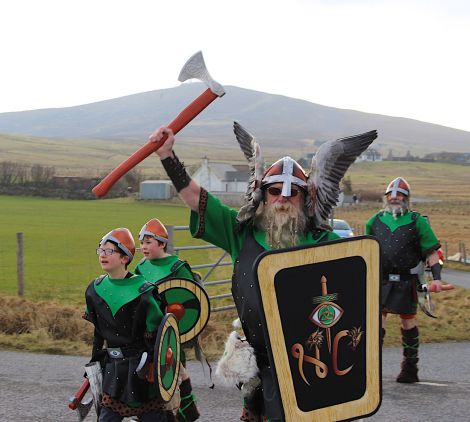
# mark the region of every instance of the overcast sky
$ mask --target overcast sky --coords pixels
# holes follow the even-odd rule
[[[417,119],[470,131],[469,105],[470,94],[470,2],[463,0],[236,0],[39,0],[7,0],[0,3],[0,112],[79,105],[178,85],[177,77],[182,66],[193,53],[202,49],[209,72],[219,83],[297,98],[328,106]]]

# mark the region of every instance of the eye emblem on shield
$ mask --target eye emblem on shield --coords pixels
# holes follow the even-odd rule
[[[318,304],[309,317],[310,321],[322,328],[331,328],[337,323],[345,311],[338,305],[333,302],[338,299],[338,293],[328,294],[327,289],[327,280],[325,276],[321,276],[322,295],[312,299],[313,304],[319,303]]]
[[[323,328],[329,328],[335,325],[339,320],[344,312],[341,307],[331,302],[324,302],[326,303],[319,304],[314,310],[310,316],[310,320],[316,325]]]

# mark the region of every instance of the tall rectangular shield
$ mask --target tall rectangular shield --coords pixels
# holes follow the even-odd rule
[[[381,400],[380,295],[380,263],[379,244],[373,237],[362,236],[351,239],[344,239],[313,246],[302,247],[266,252],[257,260],[254,269],[258,282],[266,341],[270,345],[269,356],[272,370],[276,379],[284,413],[284,419],[288,422],[335,421],[359,418],[373,414],[378,410]]]

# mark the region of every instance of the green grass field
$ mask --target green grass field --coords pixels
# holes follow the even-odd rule
[[[51,353],[88,354],[92,335],[90,326],[81,319],[84,302],[84,292],[88,283],[101,272],[95,252],[98,242],[105,233],[118,226],[127,226],[136,236],[144,223],[155,216],[167,224],[187,226],[190,213],[185,206],[127,199],[84,201],[4,196],[0,196],[0,319],[2,327],[0,334],[0,348]],[[470,332],[468,314],[470,299],[470,289],[460,289],[435,297],[440,317],[437,323],[420,315],[424,341],[457,341],[468,340]],[[454,239],[462,239],[470,243],[470,232],[468,203],[457,205],[438,203],[424,210],[429,215],[440,236],[450,236]],[[203,336],[206,354],[213,359],[218,358],[222,352],[225,340],[231,329],[230,321],[235,318],[235,312],[213,313]],[[25,299],[16,298],[17,288],[16,265],[16,235],[19,231],[24,233],[25,257]],[[356,224],[362,224],[377,207],[369,206],[349,207],[337,212],[338,216]],[[215,262],[220,258],[221,250],[211,249],[181,253],[181,257],[188,260],[192,265]],[[174,237],[176,246],[203,244],[203,242],[191,238],[188,231],[176,231]],[[399,345],[398,324],[392,320],[387,326],[386,345]],[[229,284],[206,287],[210,296],[229,292]],[[223,267],[211,276],[210,280],[230,278],[231,267]],[[226,298],[211,305],[219,306],[231,303],[231,298]],[[448,222],[450,215],[452,221],[461,221],[456,228]],[[136,256],[136,262],[140,257],[139,252]]]
[[[130,199],[121,199],[89,201],[75,201],[20,197],[0,196],[0,294],[15,295],[17,291],[16,258],[16,233],[23,232],[24,239],[25,297],[34,300],[49,300],[72,304],[83,303],[84,290],[89,282],[101,272],[95,250],[101,237],[113,228],[122,226],[130,228],[136,239],[141,226],[151,218],[156,217],[168,225],[189,225],[189,212],[186,207],[175,205],[163,205],[152,202],[135,201]],[[216,261],[222,252],[213,250],[182,252],[181,256],[193,265]],[[203,242],[192,239],[187,231],[176,231],[174,237],[177,246],[203,244]],[[142,256],[138,252],[131,268]]]

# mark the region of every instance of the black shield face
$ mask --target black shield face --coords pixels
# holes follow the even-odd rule
[[[177,320],[173,314],[166,314],[163,319],[158,330],[154,350],[154,379],[161,399],[165,402],[169,402],[173,396],[178,384],[178,379],[180,368],[181,346]]]
[[[188,342],[200,334],[207,324],[210,316],[210,304],[208,296],[204,289],[199,284],[192,280],[179,278],[165,280],[158,284],[159,295],[163,296],[168,305],[167,312],[174,314],[178,320],[181,342],[183,344]]]
[[[335,420],[362,416],[374,412],[380,403],[380,353],[379,340],[380,320],[379,295],[380,291],[379,251],[377,241],[362,237],[349,240],[330,242],[318,246],[268,252],[257,262],[257,272],[262,303],[264,310],[265,336],[271,347],[270,357],[275,371],[285,415],[286,421]],[[334,406],[334,414],[329,413]]]

